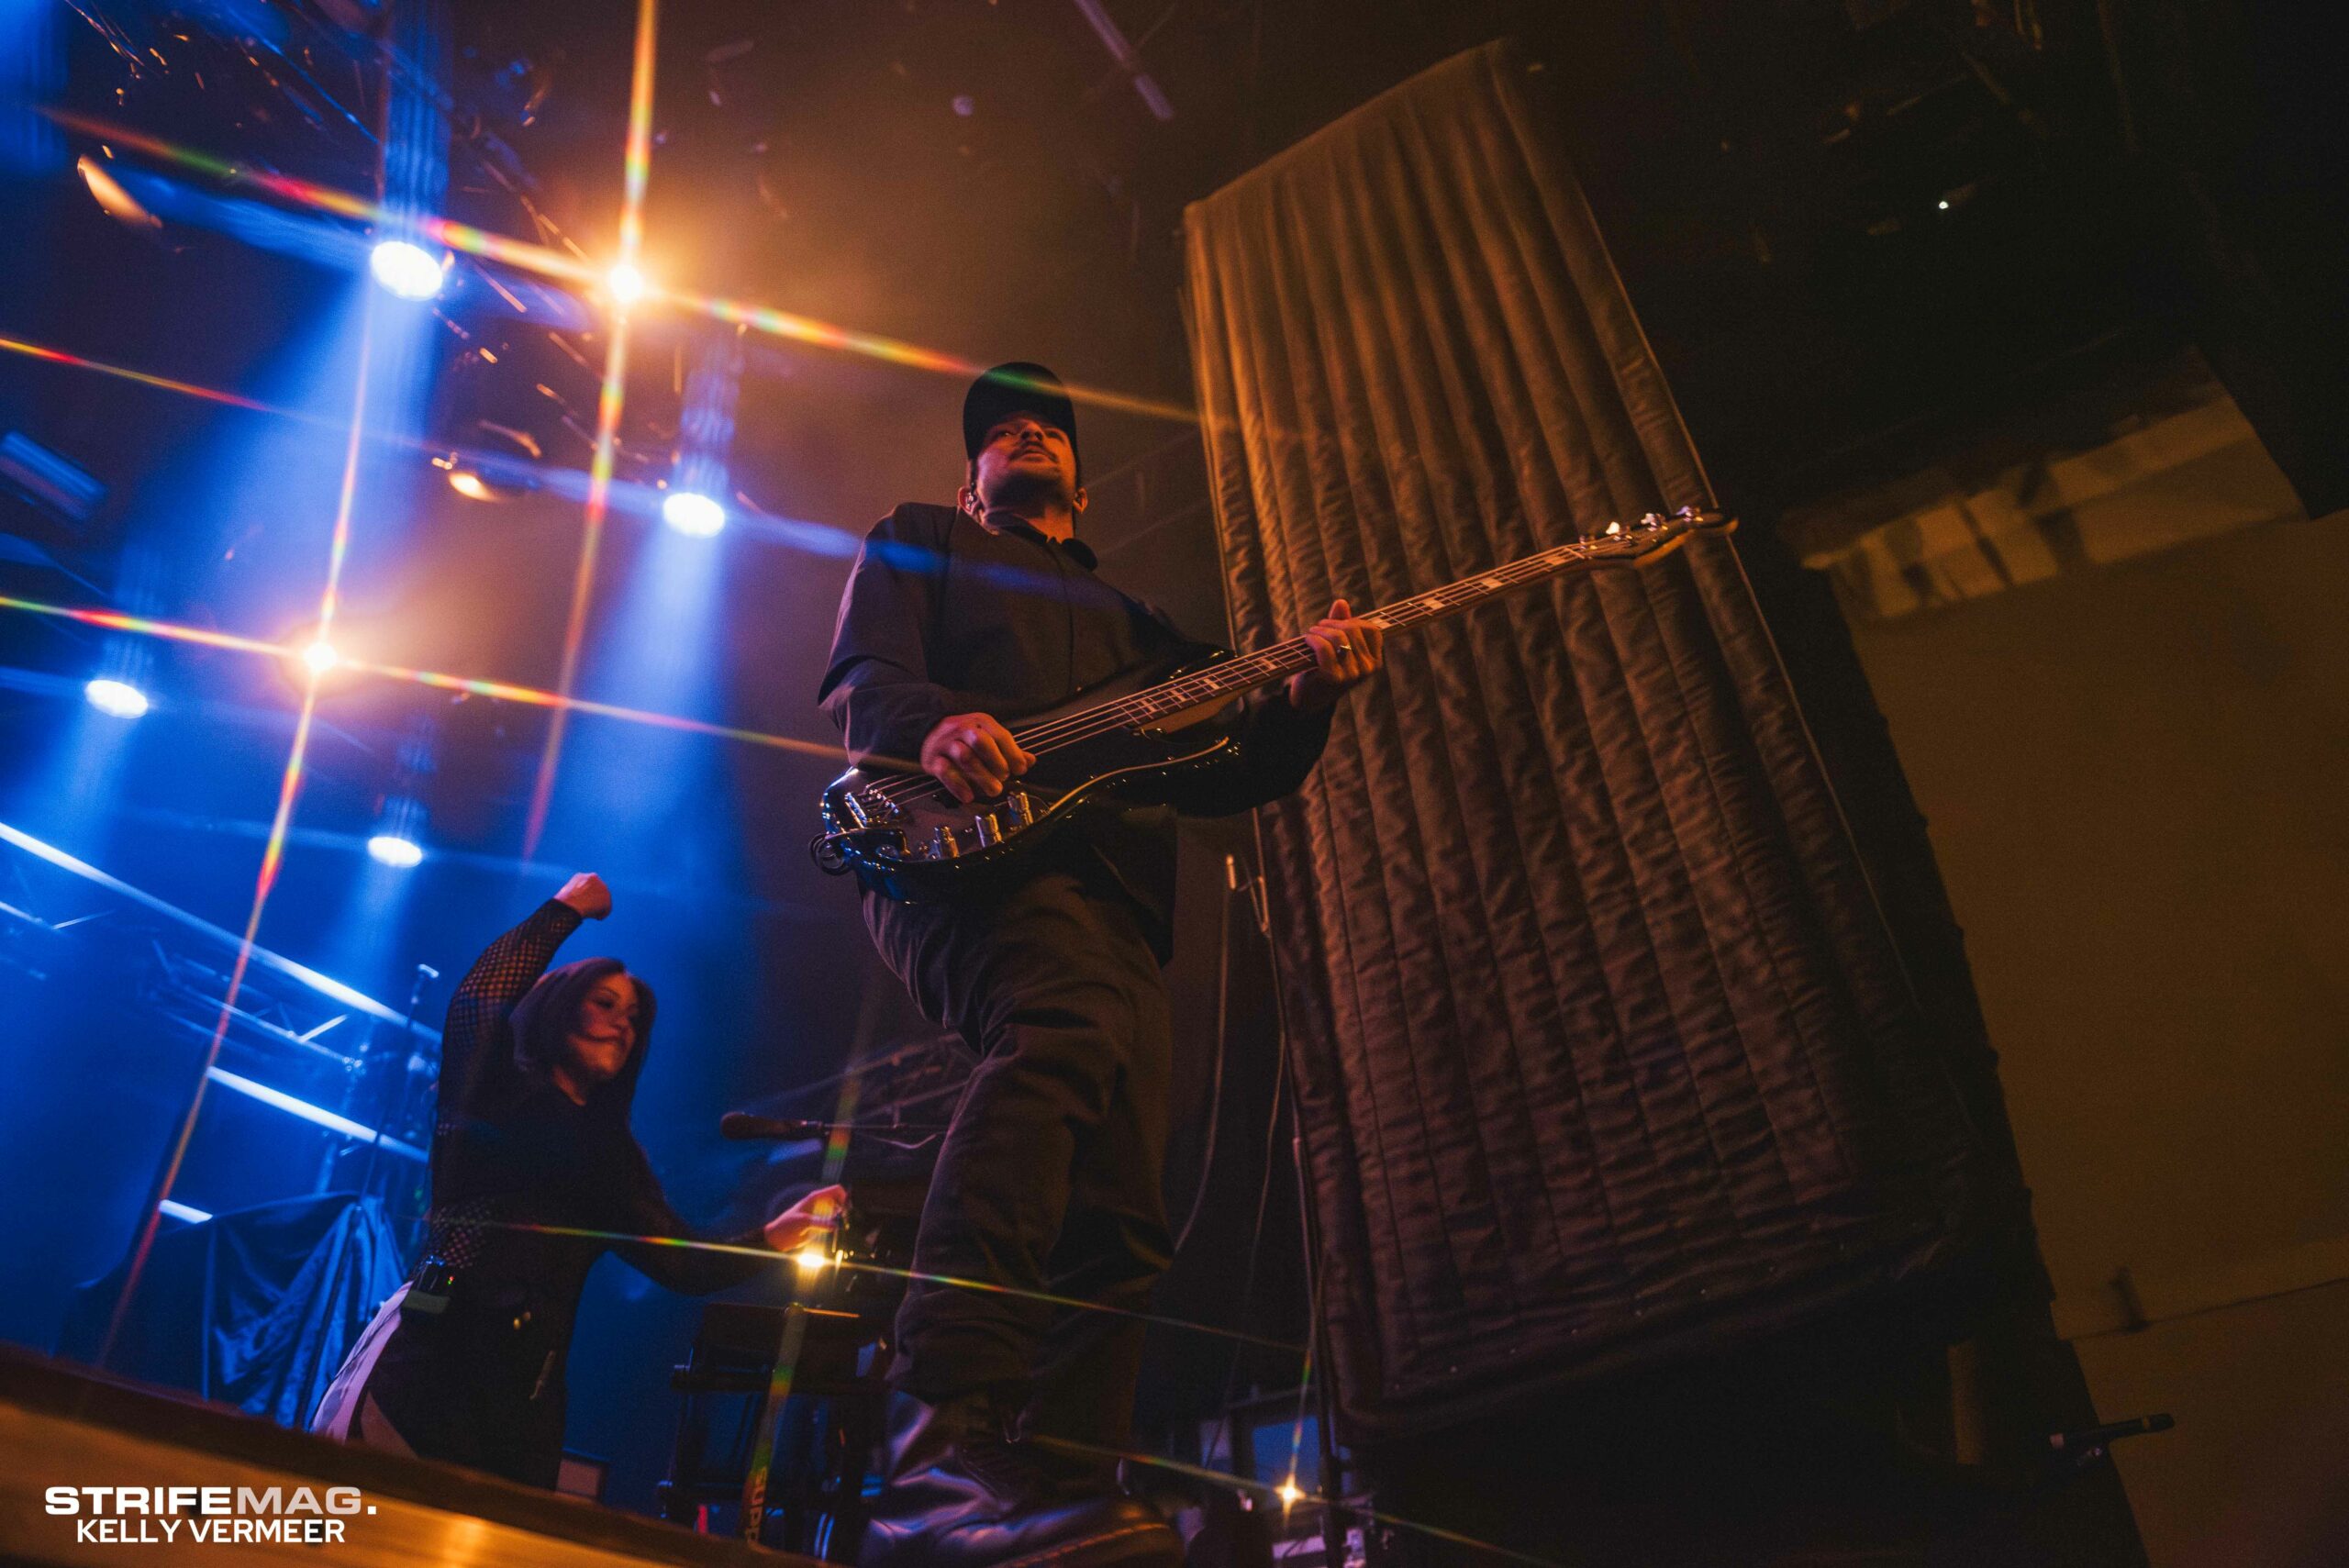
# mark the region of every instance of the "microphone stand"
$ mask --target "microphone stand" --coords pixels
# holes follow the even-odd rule
[[[410,994],[404,1013],[401,1038],[403,1049],[397,1068],[387,1075],[377,1095],[374,1138],[370,1143],[361,1187],[362,1196],[373,1194],[380,1170],[382,1139],[392,1130],[390,1124],[405,1116],[417,1059],[417,1014],[427,982],[440,978],[440,972],[429,963],[418,962],[415,967]],[[383,1194],[388,1209],[389,1193]]]

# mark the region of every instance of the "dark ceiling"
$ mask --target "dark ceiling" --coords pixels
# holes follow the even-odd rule
[[[1076,379],[1184,400],[1188,389],[1179,310],[1181,207],[1349,107],[1453,51],[1515,31],[1547,65],[1563,125],[1630,284],[1714,464],[1751,492],[2118,329],[2143,313],[2136,240],[2114,178],[2121,125],[2091,10],[1855,1],[1775,5],[1294,4],[1123,0],[1108,7],[1174,112],[1158,120],[1072,0],[835,2],[668,8],[650,223],[652,261],[705,284],[976,359],[1041,357]],[[529,83],[536,110],[506,133],[565,227],[580,237],[610,233],[628,58],[626,7],[521,5],[456,15],[462,68]],[[838,456],[873,430],[935,431],[953,389],[909,386],[907,373],[801,355],[749,450],[811,515],[864,517],[917,479]],[[1110,420],[1097,467],[1165,433]]]
[[[2137,339],[2198,334],[2265,434],[2308,425],[2343,373],[2304,305],[2322,277],[2325,150],[2310,108],[2263,120],[2244,106],[2305,83],[2307,50],[2220,4],[2165,3],[2120,21],[2090,0],[1593,0],[1571,6],[1509,0],[701,0],[662,6],[645,259],[654,276],[979,361],[1036,357],[1077,381],[1184,405],[1190,394],[1180,302],[1182,207],[1411,72],[1501,33],[1524,39],[1627,284],[1724,499],[1755,516],[1904,462],[1947,430]],[[615,0],[529,0],[432,8],[241,2],[234,5],[83,6],[66,28],[56,97],[189,145],[352,189],[374,180],[383,100],[373,39],[387,33],[449,96],[448,213],[495,229],[607,256],[617,214],[635,7]],[[249,386],[301,314],[304,266],[214,233],[154,244],[109,224],[69,179],[45,187],[7,272],[18,328],[39,341],[213,385]],[[952,494],[962,376],[801,342],[752,338],[733,450],[735,484],[764,511],[815,523],[842,548],[894,502]],[[383,541],[356,607],[414,663],[551,684],[577,506],[543,495],[489,517],[424,477],[417,533]],[[1097,502],[1087,526],[1116,572],[1205,631],[1221,622],[1218,568],[1188,425],[1089,406],[1083,438]],[[822,741],[809,696],[845,562],[839,554],[757,547],[729,551],[722,624],[729,667],[700,716]],[[115,490],[67,553],[86,584],[118,589],[133,573],[118,555],[140,498],[202,432],[198,409],[58,371],[23,368],[44,432]],[[579,331],[449,317],[441,351],[465,368],[494,340],[502,381],[447,375],[434,425],[450,440],[539,412],[553,462],[582,468],[601,345],[576,307]],[[500,708],[456,715],[440,821],[484,853],[504,853],[540,720]],[[666,471],[685,375],[716,330],[706,320],[642,317],[622,466],[648,477]],[[228,625],[252,611],[228,589],[268,559],[262,520],[164,531],[167,612]],[[1170,115],[1159,117],[1092,17],[1124,38]],[[404,720],[352,696],[339,717],[396,737]],[[781,831],[754,851],[774,880],[798,851]],[[642,536],[620,532],[605,579],[624,584]]]

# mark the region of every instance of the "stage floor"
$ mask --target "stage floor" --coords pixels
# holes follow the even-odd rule
[[[763,1568],[815,1568],[814,1560],[709,1537],[456,1468],[331,1442],[168,1391],[121,1381],[11,1347],[0,1346],[0,1562],[66,1564],[194,1559],[215,1564],[327,1562],[344,1568],[414,1563],[607,1568],[640,1564],[757,1564]],[[116,1490],[93,1497],[87,1488],[223,1488],[185,1497],[181,1514],[126,1507]],[[72,1516],[49,1512],[52,1488],[78,1489]]]

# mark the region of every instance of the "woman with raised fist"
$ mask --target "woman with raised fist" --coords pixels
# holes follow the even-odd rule
[[[700,1240],[670,1207],[629,1122],[656,1013],[652,990],[615,958],[588,958],[549,971],[555,951],[584,921],[608,916],[613,897],[600,877],[583,873],[481,954],[451,999],[444,1033],[424,1262],[385,1304],[344,1362],[310,1425],[315,1432],[474,1467],[541,1487],[554,1485],[563,1441],[566,1354],[584,1276],[607,1246],[659,1284],[697,1295],[747,1281],[764,1264],[756,1256],[642,1241],[611,1242],[576,1231]],[[789,1253],[830,1225],[846,1198],[839,1186],[814,1191],[736,1244]]]

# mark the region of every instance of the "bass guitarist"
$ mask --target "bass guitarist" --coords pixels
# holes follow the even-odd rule
[[[1161,969],[1170,951],[1175,842],[1173,807],[1100,805],[1040,851],[1015,880],[952,901],[904,905],[866,888],[863,912],[879,951],[927,1017],[956,1030],[980,1057],[942,1145],[916,1244],[915,1272],[1082,1299],[1130,1312],[1144,1307],[1171,1251],[1161,1192],[1171,1048],[1170,1007]],[[1035,762],[998,717],[1034,713],[1190,645],[1162,615],[1102,581],[1076,527],[1085,506],[1073,402],[1043,366],[1015,362],[986,373],[966,395],[962,422],[968,466],[958,508],[905,504],[869,534],[845,589],[819,699],[860,767],[913,761],[961,800],[991,799]],[[1142,1328],[1133,1316],[1065,1310],[1021,1296],[915,1282],[897,1319],[888,1476],[862,1553],[865,1568],[1180,1562],[1179,1541],[1144,1506],[1117,1494],[1113,1467],[1031,1437],[1113,1450],[1128,1445]],[[1204,816],[1246,810],[1297,788],[1327,743],[1333,704],[1379,666],[1382,629],[1339,602],[1309,632],[1316,665],[1250,701],[1231,761],[1182,790],[1181,809]]]

